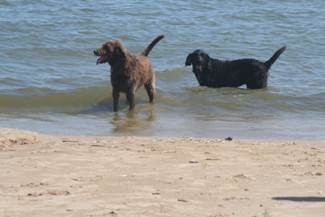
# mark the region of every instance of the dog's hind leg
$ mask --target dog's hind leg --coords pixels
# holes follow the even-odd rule
[[[267,85],[267,83],[262,81],[262,82],[247,83],[247,85],[246,85],[248,89],[261,89],[266,87]]]
[[[246,88],[253,89],[258,89],[265,88],[267,85],[268,77],[268,73],[264,71],[260,71],[256,76],[256,77],[253,78],[248,81],[247,82],[246,86],[248,87]]]
[[[155,89],[154,82],[153,83],[145,84],[144,86],[146,90],[149,97],[149,101],[152,102],[153,102],[154,97],[155,93]]]
[[[126,96],[127,100],[128,101],[130,105],[129,110],[133,110],[135,106],[135,91],[131,91],[133,90],[126,92]]]

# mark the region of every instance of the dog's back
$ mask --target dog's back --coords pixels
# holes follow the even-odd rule
[[[211,63],[212,73],[214,75],[218,74],[217,79],[213,82],[211,87],[238,87],[243,85],[252,83],[252,79],[265,80],[267,77],[267,69],[265,65],[261,62],[255,59],[250,59],[241,59],[228,61],[228,60],[223,61],[216,59],[212,59],[212,65]],[[265,84],[259,84],[260,87],[267,85]],[[253,87],[248,87],[251,88]]]

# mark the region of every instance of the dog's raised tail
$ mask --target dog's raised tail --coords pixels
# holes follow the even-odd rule
[[[148,46],[141,54],[141,55],[148,56],[150,51],[151,51],[154,46],[162,39],[164,38],[164,35],[161,35],[159,36],[151,42]]]
[[[286,46],[283,46],[283,47],[279,49],[279,50],[275,52],[273,56],[267,61],[264,63],[267,69],[271,69],[270,68],[272,65],[285,50],[286,48]]]

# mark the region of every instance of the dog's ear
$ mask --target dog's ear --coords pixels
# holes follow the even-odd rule
[[[117,59],[124,59],[125,58],[125,54],[121,48],[119,47],[118,47],[114,49],[114,54]]]
[[[192,63],[191,58],[192,60],[192,54],[189,54],[186,59],[185,66],[190,66]]]
[[[115,58],[120,59],[124,59],[125,57],[125,53],[122,45],[119,41],[115,40],[117,41],[114,41],[114,50],[113,52],[115,56]]]

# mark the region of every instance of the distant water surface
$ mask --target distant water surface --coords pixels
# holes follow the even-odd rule
[[[325,62],[324,58],[325,44],[325,5],[321,0],[301,1],[224,1],[104,1],[60,1],[2,0],[0,4],[0,127],[19,128],[48,134],[161,136],[229,137],[248,139],[325,139]],[[97,65],[92,51],[108,40],[117,39],[133,54],[139,54],[154,38],[162,33],[166,37],[158,43],[149,55],[155,71],[157,94],[153,104],[149,104],[146,92],[141,87],[136,96],[136,110],[129,112],[124,95],[120,99],[120,109],[118,113],[112,112],[113,101],[111,96],[110,69],[108,64]],[[243,88],[227,88],[213,89],[199,86],[190,68],[184,66],[187,55],[197,49],[204,49],[211,57],[222,59],[255,58],[266,62],[283,44],[288,47],[272,67],[267,88],[260,90],[249,90]]]

